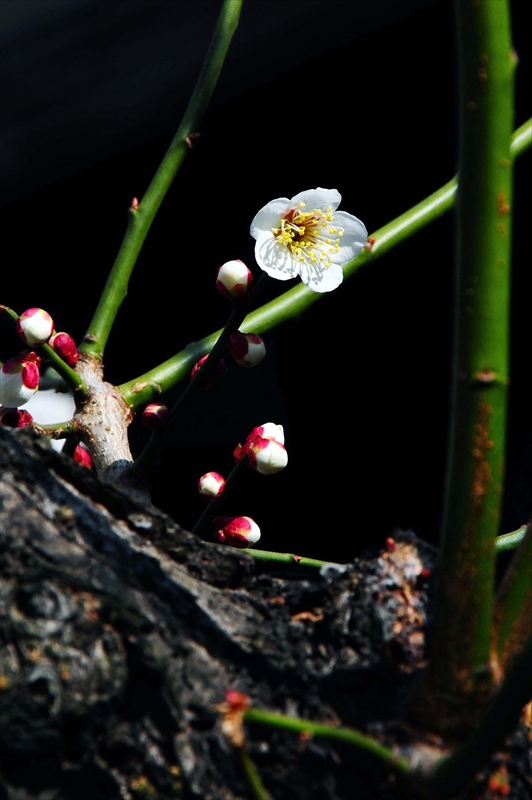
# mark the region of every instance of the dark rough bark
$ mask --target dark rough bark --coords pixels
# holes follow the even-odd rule
[[[3,781],[0,796],[12,800],[69,800],[129,798],[244,800],[252,797],[236,755],[222,733],[217,707],[229,687],[246,692],[256,706],[322,721],[339,722],[369,731],[407,754],[412,736],[404,723],[410,690],[424,665],[426,583],[419,571],[432,567],[432,550],[415,540],[400,543],[395,552],[352,563],[342,572],[264,567],[240,551],[202,541],[183,530],[155,508],[144,506],[97,480],[93,474],[54,452],[27,430],[15,433],[0,429],[0,770]],[[363,753],[319,740],[301,741],[295,734],[248,726],[248,748],[275,800],[337,800],[393,797],[395,789],[382,767]]]

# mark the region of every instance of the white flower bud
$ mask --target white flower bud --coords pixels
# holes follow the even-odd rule
[[[237,331],[230,335],[227,348],[235,360],[240,366],[247,367],[252,367],[256,366],[262,362],[266,355],[266,349],[263,341],[261,337],[255,334],[245,334]]]
[[[50,315],[45,310],[38,308],[30,308],[23,312],[20,316],[17,322],[17,330],[19,335],[25,342],[31,346],[39,346],[46,343],[50,338],[53,332],[54,327],[54,323]]]
[[[233,260],[226,263],[219,268],[217,276],[216,285],[221,294],[231,300],[240,300],[244,298],[248,292],[253,281],[253,275],[246,265],[240,260]]]
[[[267,422],[261,426],[255,427],[247,437],[246,442],[253,441],[258,436],[263,438],[270,439],[284,445],[285,441],[283,425]]]
[[[216,537],[222,542],[238,548],[245,548],[256,543],[260,538],[261,534],[259,526],[249,517],[217,517],[214,523]]]
[[[201,476],[198,482],[198,489],[201,495],[207,499],[210,500],[217,498],[222,492],[226,482],[224,478],[219,473],[212,471]]]

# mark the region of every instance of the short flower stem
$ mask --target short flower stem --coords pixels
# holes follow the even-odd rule
[[[72,391],[76,405],[79,405],[80,401],[87,397],[88,391],[86,384],[81,378],[78,373],[65,363],[61,357],[49,346],[45,344],[35,349],[40,349],[55,371],[63,378],[65,382]],[[17,313],[6,306],[0,305],[0,312],[4,313],[15,326],[19,316]]]
[[[408,762],[395,754],[389,749],[367,736],[350,728],[333,726],[321,723],[317,723],[276,713],[263,711],[255,708],[249,708],[244,713],[243,718],[246,723],[260,724],[300,733],[309,734],[314,737],[319,737],[344,742],[362,750],[374,756],[393,770],[407,776],[411,771]]]
[[[210,47],[190,101],[180,125],[153,179],[140,203],[130,209],[129,223],[123,241],[92,320],[80,348],[81,352],[102,360],[106,343],[116,316],[125,297],[129,280],[138,256],[156,214],[173,180],[190,149],[190,136],[197,132],[215,87],[232,38],[237,26],[243,0],[224,0]]]
[[[476,4],[455,0],[458,38],[460,132],[459,183],[457,202],[457,281],[455,305],[453,391],[448,463],[443,515],[442,546],[438,576],[433,642],[428,679],[428,693],[441,699],[439,710],[431,709],[441,728],[472,724],[476,710],[488,695],[493,678],[490,667],[495,563],[495,541],[499,522],[502,486],[504,478],[505,433],[509,372],[509,310],[512,180],[512,169],[509,148],[513,116],[513,86],[516,57],[511,48],[509,0]]]
[[[370,239],[376,239],[370,249],[363,249],[357,257],[343,267],[346,279],[367,263],[376,260],[451,209],[455,201],[458,183],[456,177],[406,212],[373,233]],[[221,332],[217,331],[197,342],[190,344],[179,353],[153,369],[119,387],[126,400],[134,410],[157,399],[161,393],[175,386],[187,376],[195,363],[211,350]],[[288,320],[298,316],[324,296],[309,289],[301,283],[275,299],[252,312],[243,321],[241,327],[244,332],[252,332],[260,335]],[[511,141],[510,156],[516,158],[532,146],[532,118],[515,131]]]
[[[532,524],[528,524],[526,533],[505,574],[497,595],[494,614],[495,628],[495,650],[499,660],[500,669],[504,673],[514,657],[520,652],[525,642],[532,637]]]
[[[208,502],[205,509],[192,530],[192,533],[199,535],[204,535],[213,519],[220,513],[220,508],[224,505],[234,489],[238,484],[242,475],[250,468],[248,456],[246,455],[237,462],[228,476],[222,491],[219,496]]]
[[[239,757],[244,771],[254,795],[255,800],[273,800],[270,794],[266,789],[263,784],[258,771],[255,765],[250,757],[244,744],[243,746],[237,748]]]

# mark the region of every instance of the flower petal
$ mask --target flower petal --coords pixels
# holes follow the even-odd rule
[[[255,257],[258,265],[262,269],[270,276],[280,280],[286,280],[296,277],[299,273],[299,265],[291,255],[286,246],[280,244],[271,232],[260,234],[256,242],[255,249]]]
[[[366,243],[368,233],[364,224],[356,217],[344,211],[336,211],[334,215],[334,225],[343,228],[343,236],[340,237],[339,244],[339,251],[331,255],[331,260],[335,263],[340,264],[348,262],[358,254]]]
[[[291,201],[287,198],[278,198],[270,202],[260,210],[253,219],[250,228],[250,233],[253,238],[257,239],[264,232],[271,232],[272,228],[279,227],[282,215],[291,207]]]
[[[330,206],[334,212],[341,202],[341,194],[335,189],[325,189],[321,187],[317,187],[316,189],[308,190],[301,192],[292,198],[289,202],[289,207],[296,207],[301,203],[305,203],[307,211],[317,208],[327,209]]]
[[[308,288],[317,293],[322,293],[331,291],[338,287],[343,281],[343,274],[342,267],[338,264],[332,264],[328,267],[324,267],[318,263],[312,264],[305,262],[300,265],[300,272],[302,280]]]

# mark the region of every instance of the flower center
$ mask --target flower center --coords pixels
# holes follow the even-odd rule
[[[272,228],[272,232],[279,243],[287,247],[294,258],[301,262],[307,262],[326,268],[332,264],[331,256],[338,252],[340,247],[339,240],[343,233],[343,229],[334,225],[334,213],[330,205],[327,210],[315,209],[304,211],[305,204],[301,202],[299,207],[289,209],[281,219],[279,227]]]

